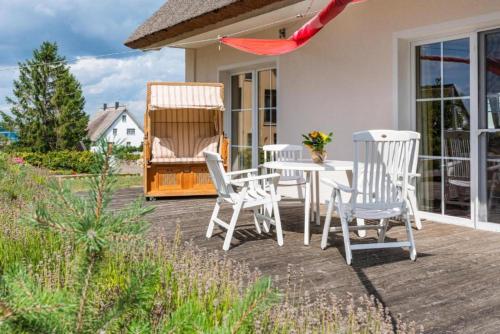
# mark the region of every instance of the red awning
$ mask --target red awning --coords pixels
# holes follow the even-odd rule
[[[350,3],[360,2],[366,0],[331,0],[329,4],[322,10],[293,34],[288,40],[256,39],[223,37],[219,41],[224,44],[245,52],[259,55],[274,56],[288,53],[303,46],[329,22],[342,12]]]

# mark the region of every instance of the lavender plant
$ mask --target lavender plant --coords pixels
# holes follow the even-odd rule
[[[51,183],[47,188],[46,183],[29,168],[19,175],[11,162],[3,165],[0,157],[0,168],[4,170],[3,177],[19,176],[20,191],[14,199],[10,196],[0,197],[0,253],[0,333],[281,333],[415,333],[421,330],[414,324],[392,319],[386,309],[371,297],[341,299],[321,291],[314,299],[304,288],[302,274],[290,268],[288,284],[282,292],[272,287],[271,280],[242,262],[234,261],[224,254],[199,249],[191,243],[183,243],[179,227],[174,240],[147,239],[140,234],[146,225],[144,215],[150,210],[137,203],[123,210],[111,210],[110,205],[114,180],[112,152],[103,144],[100,175],[93,180],[87,197],[72,193],[64,184]],[[16,219],[32,205],[35,215],[21,220],[30,224],[20,224]]]
[[[138,234],[144,230],[148,223],[143,218],[152,208],[142,206],[142,202],[138,201],[118,212],[108,209],[113,193],[113,186],[116,181],[115,168],[112,157],[112,147],[103,140],[100,143],[100,151],[97,157],[98,163],[94,172],[97,176],[89,180],[90,194],[85,198],[71,192],[69,188],[54,181],[49,182],[47,196],[36,203],[35,214],[27,220],[38,228],[44,228],[59,234],[62,238],[66,238],[71,240],[80,253],[78,265],[79,277],[76,291],[79,298],[73,298],[79,305],[74,309],[71,301],[64,306],[70,313],[75,312],[74,332],[80,333],[84,330],[85,314],[87,309],[88,291],[91,285],[96,266],[101,259],[104,251],[117,239]],[[44,318],[39,311],[41,305],[35,297],[28,298],[36,295],[30,287],[39,288],[33,284],[25,284],[22,289],[14,285],[8,285],[9,279],[22,281],[26,277],[21,269],[5,274],[6,289],[11,288],[12,295],[18,297],[10,300],[14,302],[8,307],[12,316],[18,321],[22,318],[25,323],[33,323],[33,319]],[[46,308],[55,310],[54,306],[48,303]],[[26,298],[18,298],[24,290]],[[19,301],[27,302],[21,305]]]

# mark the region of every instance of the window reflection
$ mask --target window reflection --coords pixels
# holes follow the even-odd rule
[[[469,39],[465,39],[455,40],[443,42],[443,81],[444,97],[453,97],[470,96],[470,67],[469,44]]]
[[[486,87],[486,119],[483,118],[482,126],[484,129],[487,122],[487,128],[491,129],[500,128],[500,33],[493,33],[485,35],[485,57],[486,69],[485,73]]]
[[[416,47],[417,71],[417,98],[427,98],[440,97],[441,93],[441,43],[437,43],[431,44]]]
[[[425,101],[423,102],[417,102],[417,131],[421,134],[420,151],[420,155],[440,157],[441,153],[441,101]]]
[[[436,213],[469,218],[471,214],[470,207],[470,98],[470,62],[469,39],[461,39],[419,46],[416,48],[417,62],[417,80],[416,123],[417,131],[421,133],[420,160],[419,170],[422,176],[417,184],[417,193],[421,210]]]
[[[417,186],[418,205],[420,210],[440,214],[441,212],[442,195],[441,188],[441,160],[435,159],[427,159],[423,158],[419,160],[419,166],[418,171],[421,176],[418,181]]]

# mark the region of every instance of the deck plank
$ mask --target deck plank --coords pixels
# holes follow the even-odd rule
[[[312,224],[310,246],[303,246],[303,209],[300,205],[289,203],[280,205],[284,232],[284,247],[278,247],[274,234],[256,234],[250,213],[242,214],[233,238],[232,248],[226,254],[235,260],[247,262],[250,268],[258,268],[263,274],[271,276],[278,286],[284,287],[288,279],[287,274],[289,263],[296,272],[303,272],[304,289],[308,289],[313,296],[321,291],[332,292],[343,298],[348,292],[356,296],[362,294],[372,294],[391,310],[391,315],[401,314],[403,319],[424,325],[427,333],[498,333],[500,325],[500,233],[480,231],[453,225],[424,222],[424,230],[414,232],[418,253],[417,262],[411,262],[408,258],[408,252],[400,249],[354,252],[353,267],[345,264],[342,239],[340,235],[331,235],[329,239],[330,246],[324,251],[319,248],[322,228]],[[177,224],[181,227],[184,239],[208,250],[221,250],[225,233],[216,228],[214,236],[209,241],[204,236],[215,201],[213,197],[158,200],[147,204],[154,206],[156,210],[147,217],[152,224],[149,235],[170,238],[174,236]],[[119,208],[142,196],[142,188],[131,188],[118,191],[114,197],[113,206]],[[388,239],[398,239],[405,238],[404,226],[397,223],[392,223],[387,235]],[[230,207],[222,207],[221,214],[223,220],[229,220],[231,212]],[[369,239],[375,236],[375,231],[369,231]]]

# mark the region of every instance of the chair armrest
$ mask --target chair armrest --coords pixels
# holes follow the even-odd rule
[[[241,186],[241,184],[246,184],[250,182],[264,180],[275,179],[279,179],[280,175],[281,174],[275,173],[271,174],[269,174],[257,176],[253,176],[245,178],[236,179],[231,181],[231,184],[238,186]]]
[[[228,176],[235,176],[239,175],[248,174],[257,173],[258,171],[258,169],[247,169],[245,170],[236,171],[228,172],[225,174]]]
[[[421,174],[419,173],[408,173],[409,178],[410,177],[414,177],[416,178],[421,177]]]
[[[355,189],[338,183],[335,181],[328,179],[325,178],[321,179],[321,182],[333,188],[338,189],[345,192],[351,193],[355,192]]]

